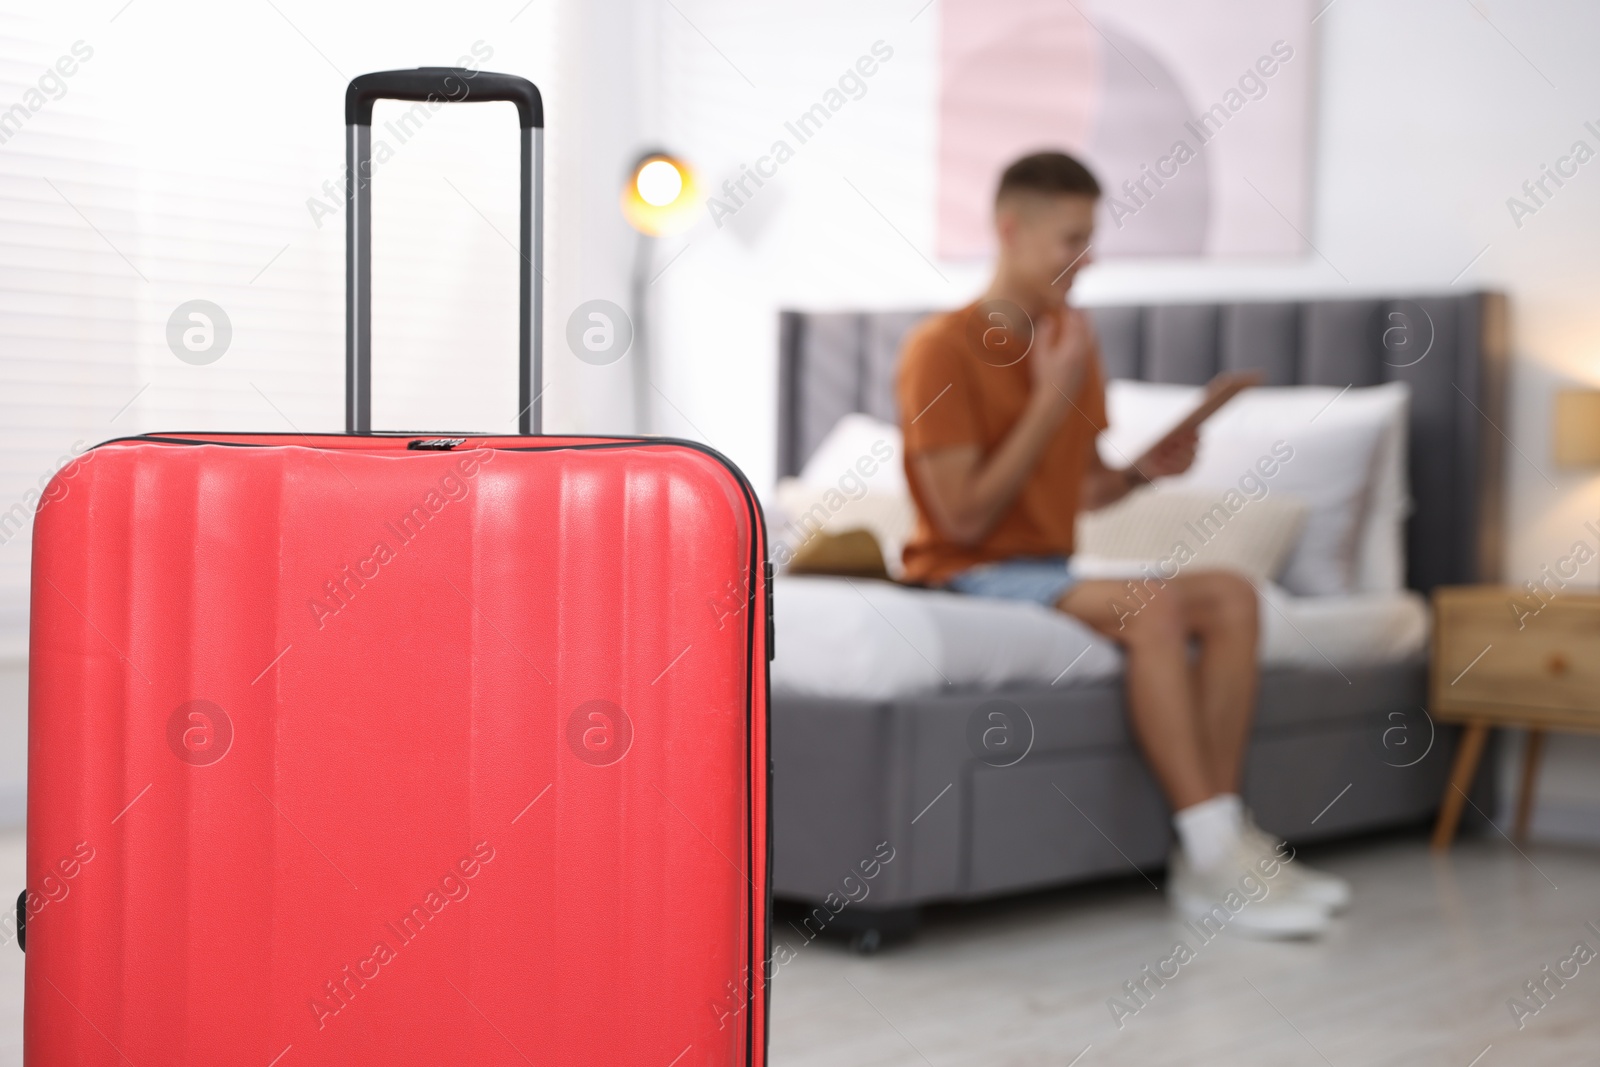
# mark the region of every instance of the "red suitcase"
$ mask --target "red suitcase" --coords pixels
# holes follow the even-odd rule
[[[347,434],[160,434],[109,442],[56,487],[35,528],[30,669],[28,888],[19,904],[26,940],[25,1062],[36,1067],[128,1064],[263,1067],[496,1065],[670,1067],[765,1064],[768,895],[767,661],[772,643],[763,526],[753,492],[733,465],[701,445],[669,440],[369,433],[369,168],[372,99],[428,99],[515,100],[523,132],[522,431],[538,430],[540,99],[531,82],[502,75],[431,68],[358,77],[346,99],[351,173]]]

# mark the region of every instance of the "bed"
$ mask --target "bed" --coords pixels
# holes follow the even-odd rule
[[[778,576],[776,595],[777,656],[772,673],[774,892],[807,905],[806,933],[826,927],[853,932],[863,948],[913,927],[921,905],[983,898],[1162,867],[1170,845],[1169,814],[1126,729],[1117,651],[1047,609],[966,598],[860,578]],[[1316,600],[1264,585],[1262,683],[1246,776],[1245,795],[1267,829],[1298,844],[1427,820],[1437,805],[1454,745],[1453,731],[1434,726],[1424,710],[1428,591],[1439,585],[1492,580],[1501,558],[1501,420],[1507,308],[1499,293],[1477,292],[1419,297],[1100,307],[1092,310],[1108,378],[1199,385],[1221,370],[1260,369],[1270,386],[1371,386],[1390,381],[1409,382],[1405,462],[1413,505],[1404,524],[1404,594]],[[901,340],[925,312],[784,312],[780,318],[779,474],[796,475],[840,418],[855,411],[895,423],[892,378]],[[973,745],[974,722],[1004,722],[1025,749],[1016,760],[995,760]],[[1418,333],[1397,349],[1383,332],[1397,322]]]

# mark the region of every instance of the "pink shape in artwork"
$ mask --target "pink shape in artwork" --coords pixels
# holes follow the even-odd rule
[[[1047,148],[1081,152],[1092,134],[1102,85],[1101,56],[1094,28],[1071,4],[1064,8],[1058,0],[943,0],[938,168],[938,255],[949,259],[986,255],[992,247],[990,212],[993,192],[1002,169],[1017,156]]]

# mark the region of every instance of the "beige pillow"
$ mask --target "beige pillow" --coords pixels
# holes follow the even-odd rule
[[[1107,507],[1078,516],[1076,553],[1095,558],[1157,562],[1157,574],[1169,576],[1174,570],[1231,569],[1257,579],[1276,579],[1297,543],[1310,509],[1303,500],[1274,493],[1253,501],[1236,490],[1216,491],[1182,490],[1146,487]]]

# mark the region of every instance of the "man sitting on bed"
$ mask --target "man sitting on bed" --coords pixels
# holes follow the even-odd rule
[[[1071,566],[1076,514],[1108,505],[1155,478],[1181,473],[1191,465],[1198,440],[1193,432],[1166,439],[1134,465],[1107,468],[1096,450],[1096,436],[1108,426],[1097,342],[1086,314],[1065,302],[1077,272],[1088,265],[1099,185],[1084,165],[1062,153],[1043,152],[1020,159],[1003,172],[994,205],[999,254],[992,282],[979,303],[926,321],[906,342],[896,384],[905,440],[906,471],[918,512],[918,526],[904,553],[906,579],[967,594],[1031,601],[1068,613],[1123,647],[1131,729],[1173,809],[1179,847],[1169,868],[1168,895],[1175,909],[1192,918],[1208,913],[1249,873],[1269,887],[1267,896],[1240,909],[1229,925],[1257,935],[1306,936],[1322,932],[1350,892],[1343,880],[1289,863],[1243,809],[1238,791],[1257,687],[1257,595],[1247,579],[1227,571],[1193,571],[1142,583],[1137,597],[1128,581],[1078,579]]]

